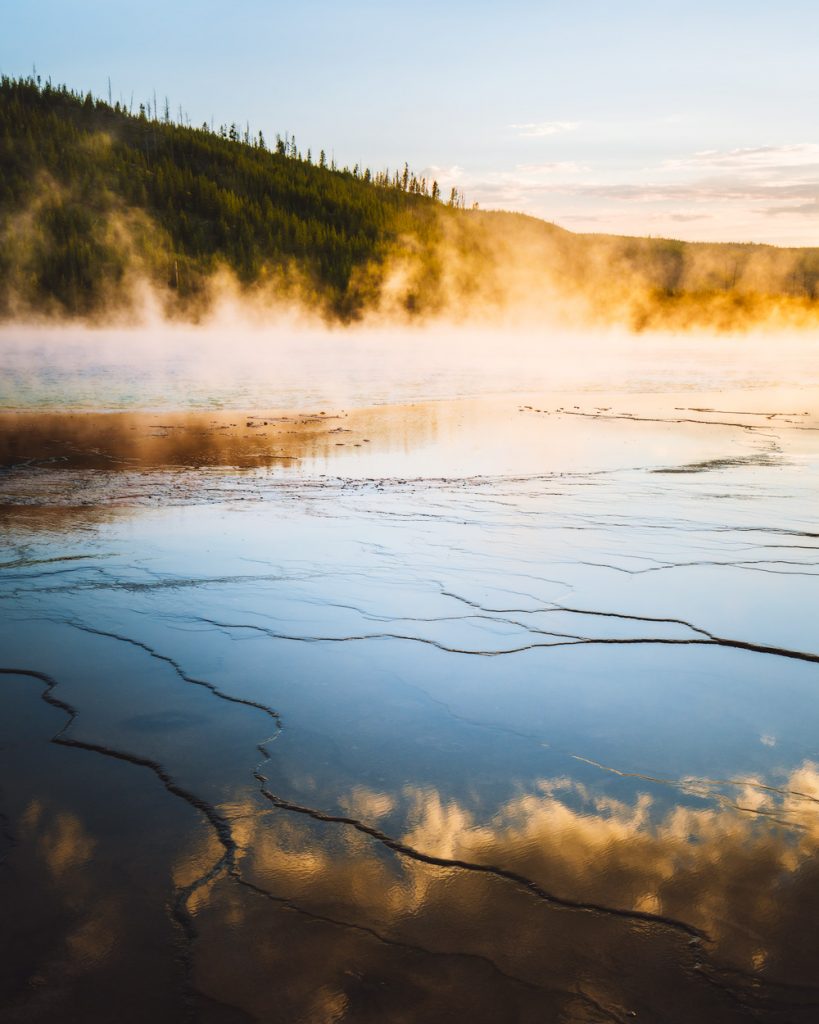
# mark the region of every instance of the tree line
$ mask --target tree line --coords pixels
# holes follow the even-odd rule
[[[183,296],[196,294],[213,270],[226,265],[244,285],[297,272],[319,301],[341,316],[353,316],[368,298],[356,272],[382,263],[398,238],[412,235],[422,247],[432,245],[440,233],[439,212],[464,207],[463,197],[454,189],[444,203],[439,184],[405,166],[395,171],[339,166],[321,150],[316,158],[300,150],[294,135],[278,135],[269,147],[263,134],[235,124],[193,127],[182,111],[174,119],[167,99],[161,112],[155,98],[133,113],[123,104],[76,92],[35,77],[0,79],[0,227],[6,243],[0,256],[0,283],[6,305],[22,289],[31,305],[55,303],[72,313],[89,311],[109,298],[135,258],[141,268]],[[127,243],[115,215],[143,211],[154,231],[131,220]],[[21,211],[28,211],[23,238]]]

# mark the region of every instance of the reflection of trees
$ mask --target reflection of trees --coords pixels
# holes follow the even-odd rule
[[[0,414],[0,465],[43,465],[57,469],[130,470],[147,467],[231,467],[248,468],[294,464],[305,458],[329,459],[351,445],[376,447],[407,450],[428,440],[436,434],[438,411],[433,403],[377,409],[359,409],[340,415],[245,416],[239,413],[89,413],[81,415],[50,413]]]

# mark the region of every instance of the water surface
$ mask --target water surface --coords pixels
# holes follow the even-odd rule
[[[819,1012],[815,921],[819,875],[819,638],[817,634],[819,394],[796,374],[774,386],[708,364],[684,386],[632,378],[613,387],[472,388],[451,368],[444,396],[421,387],[391,405],[365,387],[359,401],[310,405],[307,378],[281,389],[269,380],[242,409],[226,408],[235,380],[223,382],[223,409],[133,402],[103,415],[91,403],[21,402],[1,417],[0,639],[0,876],[7,943],[0,974],[1,1020],[166,1021],[815,1021]],[[58,374],[63,398],[77,384]]]

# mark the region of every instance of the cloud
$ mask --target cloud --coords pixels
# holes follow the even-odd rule
[[[429,180],[436,180],[442,185],[450,183],[457,184],[462,181],[468,176],[468,172],[462,167],[456,164],[449,166],[433,165],[423,167],[420,173]]]
[[[560,216],[559,221],[564,222],[592,223],[609,224],[611,220],[610,216],[606,214],[581,213],[577,214],[573,213],[565,213]]]
[[[619,180],[622,171],[608,180],[598,173],[592,179],[593,168],[573,160],[517,164],[512,169],[478,172],[471,172],[460,166],[428,168],[427,175],[470,191],[478,200],[493,202],[516,201],[522,197],[559,195],[589,200],[607,200],[633,204],[656,203],[691,204],[716,203],[769,203],[771,215],[795,212],[805,214],[815,212],[819,197],[819,144],[800,143],[791,145],[754,147],[723,151],[707,150],[633,171],[627,180]],[[511,126],[526,131],[521,133],[545,135],[573,129],[575,122],[545,122],[541,124]],[[686,211],[669,212],[677,220],[701,215]],[[674,180],[667,180],[669,171],[677,172]]]
[[[776,200],[785,201],[789,200],[815,203],[819,197],[819,185],[814,181],[799,183],[760,183],[735,178],[721,180],[705,179],[688,183],[665,184],[653,182],[635,184],[627,183],[599,184],[565,183],[554,189],[575,196],[644,203],[649,202],[686,202],[697,203],[719,201],[755,202]]]
[[[512,124],[509,127],[518,132],[519,137],[526,138],[539,138],[572,132],[578,128],[578,122],[560,121],[546,121],[542,122],[536,122]]]
[[[664,161],[663,166],[667,171],[690,167],[744,170],[785,168],[790,167],[819,167],[819,143],[801,143],[778,146],[768,146],[737,148],[725,151],[711,150],[699,151],[688,157]]]
[[[781,245],[815,245],[811,222],[819,215],[819,143],[804,142],[777,146],[770,145],[722,150],[702,150],[650,165],[629,167],[610,160],[590,166],[575,160],[523,162],[500,169],[473,170],[458,166],[434,170],[443,189],[453,185],[464,192],[469,203],[476,202],[486,209],[513,209],[584,228],[637,234],[680,231],[690,239],[770,242]],[[569,122],[549,122],[542,125],[515,125],[524,134],[541,128],[543,134]]]
[[[525,204],[528,198],[537,198],[543,193],[562,192],[571,187],[571,182],[586,174],[591,169],[574,161],[555,161],[535,164],[519,164],[509,170],[478,172],[471,172],[457,165],[446,167],[432,165],[424,168],[422,172],[426,178],[437,180],[443,190],[453,186],[465,192],[468,200],[475,199],[484,204],[498,205],[508,207],[513,204]]]
[[[766,216],[795,215],[811,217],[815,217],[819,216],[819,195],[807,202],[768,208],[764,212]]]
[[[521,175],[526,176],[537,176],[545,173],[550,175],[554,173],[584,173],[590,170],[589,166],[582,165],[574,161],[557,161],[538,164],[519,164],[515,166],[515,171]]]

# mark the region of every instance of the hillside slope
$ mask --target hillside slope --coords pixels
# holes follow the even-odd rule
[[[208,308],[227,276],[248,298],[295,301],[328,318],[347,321],[375,312],[385,317],[416,318],[425,314],[467,317],[498,313],[627,323],[630,327],[749,326],[761,320],[812,322],[819,314],[819,249],[779,249],[771,246],[696,244],[670,240],[577,235],[524,215],[463,209],[456,195],[448,205],[439,200],[437,185],[404,169],[394,173],[328,166],[324,155],[300,154],[294,139],[276,139],[271,151],[264,139],[231,125],[213,131],[147,115],[35,81],[3,78],[0,84],[0,312],[2,318],[61,317],[107,318],[136,312],[148,287],[168,316],[195,318]]]
[[[119,107],[36,82],[4,79],[0,83],[0,214],[5,240],[0,268],[7,310],[13,297],[32,307],[58,307],[69,313],[89,313],[102,304],[116,302],[116,292],[130,271],[137,270],[156,283],[175,290],[182,301],[201,292],[204,280],[220,266],[229,268],[245,286],[273,277],[283,286],[293,273],[337,314],[351,313],[362,300],[350,284],[355,269],[382,260],[391,244],[404,233],[431,244],[435,231],[437,202],[422,192],[422,183],[408,173],[377,186],[369,170],[334,170],[298,153],[294,142],[280,140],[271,153],[261,136],[243,138],[235,125],[217,132],[129,114]]]

